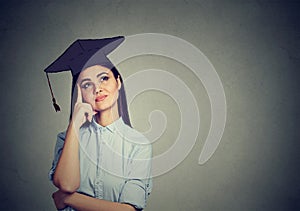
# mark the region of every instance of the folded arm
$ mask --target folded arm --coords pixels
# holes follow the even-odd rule
[[[72,193],[66,193],[59,190],[57,192],[53,193],[52,197],[53,197],[55,204],[58,209],[62,209],[68,206],[69,206],[79,211],[135,211],[136,209],[132,206],[128,204],[109,201],[95,198],[81,194],[76,192]]]

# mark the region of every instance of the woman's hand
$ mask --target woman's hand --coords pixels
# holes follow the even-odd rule
[[[78,129],[87,121],[91,122],[94,114],[98,113],[96,112],[95,112],[90,104],[86,103],[83,102],[82,97],[81,89],[79,85],[77,83],[77,98],[74,108],[72,116],[72,122],[74,125],[76,129]]]
[[[65,208],[68,206],[65,204],[65,200],[67,196],[72,195],[67,193],[60,191],[62,190],[57,190],[59,191],[54,192],[52,195],[53,200],[57,209],[60,210]]]

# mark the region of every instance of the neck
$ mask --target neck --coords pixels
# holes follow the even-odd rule
[[[109,125],[118,119],[119,119],[120,115],[119,117],[118,107],[116,106],[115,106],[111,108],[97,113],[96,116],[96,122],[100,125],[105,127],[105,126]]]

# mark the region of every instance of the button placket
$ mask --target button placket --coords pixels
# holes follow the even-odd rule
[[[102,148],[104,148],[100,145],[102,145],[103,133],[102,128],[97,128],[97,164],[96,169],[95,188],[95,194],[97,198],[103,198],[103,182],[101,178],[101,171],[102,153]]]

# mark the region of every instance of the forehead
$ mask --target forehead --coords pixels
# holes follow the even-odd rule
[[[103,66],[97,65],[92,66],[87,68],[82,71],[81,72],[78,79],[81,79],[89,77],[95,77],[99,74],[102,73],[106,73],[111,74],[111,70]]]

